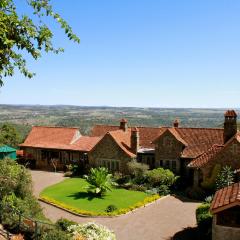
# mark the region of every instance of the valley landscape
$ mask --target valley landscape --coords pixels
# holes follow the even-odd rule
[[[180,122],[180,127],[204,127],[208,128],[215,127],[222,127],[223,123],[223,115],[226,109],[220,108],[215,109],[189,108],[147,108],[125,107],[108,107],[104,106],[100,107],[75,106],[59,105],[43,106],[45,105],[0,105],[0,125],[7,122],[12,124],[17,128],[20,133],[23,140],[33,125],[39,126],[43,125],[48,126],[56,126],[79,127],[82,134],[89,134],[90,131],[93,125],[100,124],[111,124],[115,125],[119,124],[119,120],[122,118],[126,118],[131,126],[151,126],[155,127],[162,126],[171,126],[176,117]],[[240,109],[235,109],[239,113]]]

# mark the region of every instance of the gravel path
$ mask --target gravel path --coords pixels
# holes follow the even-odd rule
[[[140,209],[132,213],[123,216],[111,218],[99,218],[79,217],[52,206],[41,202],[45,215],[53,221],[55,221],[62,217],[67,218],[80,223],[84,222],[93,221],[104,225],[115,231],[118,240],[161,240],[170,240],[174,234],[188,227],[196,227],[195,213],[196,207],[200,204],[191,202],[184,202],[172,196],[169,196],[148,206]],[[64,179],[63,175],[61,173],[57,173],[37,171],[32,171],[32,175],[34,183],[34,192],[36,196],[47,186],[54,184]]]

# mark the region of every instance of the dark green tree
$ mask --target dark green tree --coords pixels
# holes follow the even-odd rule
[[[216,182],[216,189],[218,190],[222,188],[226,187],[234,183],[234,172],[230,166],[224,166],[220,173],[217,175]]]
[[[24,0],[19,4],[25,4],[30,6],[32,10],[31,16],[25,15],[21,15],[17,10],[15,0],[0,0],[0,86],[3,86],[3,77],[14,75],[14,69],[16,68],[28,78],[32,78],[35,74],[28,70],[23,53],[26,52],[32,56],[36,60],[40,58],[42,52],[49,52],[58,53],[64,50],[61,48],[55,48],[52,43],[53,34],[48,24],[45,23],[47,17],[53,18],[65,32],[68,38],[73,41],[79,43],[80,39],[74,34],[71,28],[68,24],[58,13],[54,12],[49,0]]]
[[[17,147],[18,145],[21,141],[20,135],[19,134],[15,127],[13,125],[6,123],[0,127],[0,145],[8,145],[13,147]]]

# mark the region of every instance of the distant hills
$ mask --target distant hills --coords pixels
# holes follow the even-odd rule
[[[56,105],[52,106],[32,105],[0,105],[0,123],[7,122],[13,123],[20,131],[23,137],[24,137],[33,125],[47,125],[70,126],[80,127],[82,133],[86,135],[94,124],[118,124],[121,118],[126,118],[131,126],[171,126],[174,120],[178,118],[182,127],[222,127],[224,119],[223,115],[226,109],[206,109],[176,108],[178,109],[170,108],[151,108],[119,107],[96,107],[74,106]],[[238,113],[240,117],[240,109],[235,109]]]

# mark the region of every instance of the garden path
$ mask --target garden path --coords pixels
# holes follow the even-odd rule
[[[81,217],[74,215],[50,205],[41,202],[41,206],[43,207],[45,215],[54,222],[61,217],[67,218],[80,223],[92,221],[102,224],[113,230],[116,234],[118,240],[171,240],[176,233],[182,231],[186,228],[196,226],[195,211],[199,203],[193,202],[187,202],[172,196],[168,196],[146,207],[139,209],[136,211],[119,217],[109,218],[105,218],[101,217],[97,218]],[[34,184],[34,193],[37,197],[43,189],[48,186],[56,183],[64,179],[63,174],[59,173],[46,172],[42,171],[31,171]]]

